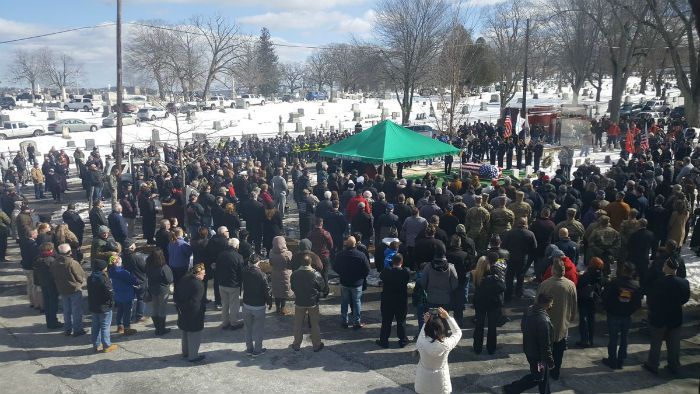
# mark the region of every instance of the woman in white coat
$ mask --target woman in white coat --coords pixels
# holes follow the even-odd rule
[[[461,330],[455,320],[442,308],[438,308],[437,315],[441,318],[425,313],[425,322],[417,340],[416,349],[421,356],[416,370],[415,391],[420,394],[452,393],[448,361],[449,352],[457,345],[462,335]],[[446,320],[452,333],[447,337],[447,328],[444,324]]]

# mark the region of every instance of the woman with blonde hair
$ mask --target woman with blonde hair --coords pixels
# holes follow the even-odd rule
[[[227,203],[224,207],[224,214],[222,220],[222,226],[225,226],[229,231],[230,237],[237,237],[239,231],[241,227],[241,222],[236,210],[234,203]]]
[[[668,233],[667,240],[674,240],[680,249],[685,241],[686,231],[686,223],[689,218],[689,212],[687,202],[685,199],[679,199],[673,202],[673,211],[671,214],[668,224]]]

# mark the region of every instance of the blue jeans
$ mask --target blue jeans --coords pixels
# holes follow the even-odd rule
[[[94,200],[101,199],[102,192],[103,186],[91,186],[88,190],[88,202],[91,207],[92,205]]]
[[[112,319],[112,310],[108,310],[107,312],[101,313],[92,313],[92,326],[91,335],[94,348],[97,348],[101,343],[104,349],[111,346],[110,335],[110,327]]]
[[[362,286],[354,287],[349,287],[341,286],[341,315],[342,323],[348,324],[349,320],[348,311],[348,306],[352,303],[352,324],[359,325],[361,321],[361,308]]]
[[[621,363],[627,358],[627,337],[631,322],[631,317],[626,317],[616,316],[609,314],[607,316],[607,321],[609,337],[608,350],[608,359],[618,361],[616,362]],[[618,347],[618,335],[619,337],[619,350]]]
[[[64,321],[64,330],[67,332],[77,333],[83,330],[82,319],[83,314],[82,311],[82,291],[78,291],[72,294],[61,296],[62,300]]]
[[[126,328],[130,328],[131,319],[132,301],[121,303],[116,303],[117,313],[116,324],[124,326]]]
[[[38,199],[43,199],[44,197],[44,184],[42,183],[36,183],[34,184],[34,188],[35,198]]]
[[[136,300],[135,301],[135,308],[133,308],[132,316],[132,320],[137,320],[144,317],[146,306],[144,300],[145,294],[147,290],[144,288],[142,289],[137,289],[135,293]]]

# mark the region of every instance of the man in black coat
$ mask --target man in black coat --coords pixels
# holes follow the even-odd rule
[[[103,204],[101,200],[97,200],[93,202],[93,205],[89,212],[89,218],[91,226],[93,237],[99,237],[99,230],[98,230],[100,226],[108,226],[108,222],[106,216],[102,210]]]
[[[122,215],[122,209],[121,205],[117,204],[113,208],[113,210],[108,217],[108,221],[110,230],[115,240],[120,243],[124,242],[128,236],[128,227],[127,223],[125,219]]]
[[[133,239],[127,237],[122,244],[122,263],[125,269],[138,279],[138,283],[140,283],[135,290],[136,304],[133,311],[134,317],[134,322],[138,323],[146,320],[144,315],[145,309],[145,300],[144,300],[147,289],[148,280],[146,270],[146,262],[144,256],[136,253],[136,245]]]
[[[416,266],[419,266],[423,263],[432,261],[435,255],[437,250],[445,250],[446,248],[444,242],[436,238],[436,233],[437,227],[433,224],[429,224],[424,230],[425,237],[420,239],[417,236],[414,251],[414,255]]]
[[[63,222],[67,224],[70,231],[74,233],[78,239],[79,246],[82,246],[83,241],[85,224],[79,214],[75,211],[75,207],[73,203],[69,203],[66,211],[62,215]]]
[[[111,343],[110,338],[110,328],[112,317],[112,310],[114,303],[114,294],[111,281],[107,274],[107,262],[103,260],[97,260],[94,265],[92,274],[87,278],[88,303],[89,311],[92,313],[93,327],[97,326],[99,330],[99,335],[92,334],[96,341],[92,344],[95,352],[102,351],[106,353],[116,350],[118,346]]]
[[[528,257],[534,254],[537,246],[537,242],[534,233],[527,228],[527,220],[521,217],[516,220],[514,228],[505,233],[503,243],[503,247],[509,251],[510,257],[507,264],[506,277],[506,286],[505,301],[507,302],[512,298],[513,292],[513,279],[516,278],[516,284],[515,293],[518,298],[522,297],[524,277],[525,274],[524,269]]]
[[[643,367],[654,374],[658,374],[659,361],[662,342],[666,341],[668,363],[667,370],[673,374],[678,374],[680,366],[680,333],[683,322],[683,313],[682,306],[689,301],[690,293],[690,286],[687,280],[676,275],[679,265],[675,259],[667,259],[663,267],[663,276],[655,281],[649,291],[648,297],[649,319],[649,325],[651,333],[651,341],[649,355]]]
[[[346,238],[343,251],[337,255],[333,267],[339,277],[341,288],[341,325],[345,328],[349,326],[348,311],[348,306],[352,303],[352,320],[353,328],[359,329],[365,326],[361,321],[361,300],[363,289],[363,284],[370,270],[369,262],[366,256],[356,248],[356,240],[352,235]]]
[[[503,386],[504,394],[521,393],[533,387],[539,386],[539,393],[550,393],[549,384],[549,369],[554,367],[551,342],[551,334],[553,327],[547,312],[553,306],[553,297],[541,292],[537,297],[536,303],[528,308],[521,321],[521,329],[523,333],[523,349],[530,367],[529,373],[519,380]]]
[[[222,314],[222,321],[221,328],[234,330],[243,327],[243,322],[239,318],[241,285],[242,279],[242,270],[245,265],[243,258],[238,252],[239,240],[235,238],[228,239],[224,250],[219,252],[215,260],[215,281],[218,285],[221,300]],[[211,240],[207,245],[211,245]]]
[[[156,229],[156,210],[154,198],[149,189],[143,189],[138,200],[139,211],[142,218],[142,226],[143,236],[149,245],[155,244],[154,236]]]
[[[182,356],[187,358],[191,362],[197,362],[201,361],[206,357],[203,355],[199,355],[199,349],[201,342],[201,332],[204,327],[204,320],[206,308],[205,297],[205,289],[203,284],[203,280],[206,273],[203,264],[196,264],[189,273],[182,277],[176,285],[173,297],[178,315],[177,325],[183,331],[181,347],[182,349]]]
[[[398,253],[392,257],[392,267],[381,271],[380,278],[383,283],[380,308],[382,317],[382,322],[380,332],[380,337],[375,343],[381,347],[386,348],[390,347],[388,342],[391,332],[392,321],[396,319],[397,327],[397,334],[399,347],[403,348],[409,342],[405,332],[405,323],[407,312],[407,301],[408,297],[407,288],[407,284],[410,278],[410,273],[407,269],[403,267],[403,259],[402,254]]]
[[[241,202],[239,211],[241,216],[246,222],[246,227],[249,232],[249,237],[248,241],[255,249],[256,253],[260,253],[262,244],[263,226],[265,215],[265,210],[263,204],[257,200],[257,194],[251,193],[250,198]]]
[[[627,244],[627,252],[628,260],[634,264],[640,283],[645,283],[650,261],[650,254],[654,246],[655,240],[655,235],[647,227],[648,224],[647,219],[641,218],[638,223],[639,229],[631,234]]]

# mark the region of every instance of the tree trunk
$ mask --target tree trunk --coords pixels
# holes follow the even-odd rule
[[[164,85],[160,73],[156,73],[155,75],[155,79],[157,84],[158,93],[160,100],[165,101],[166,98],[165,95]]]
[[[696,94],[695,97],[689,94],[684,96],[685,116],[689,126],[692,127],[697,127],[700,123],[700,94]]]
[[[34,100],[36,92],[36,81],[32,81],[31,84],[31,96],[29,102],[30,103],[34,103]]]
[[[598,77],[598,84],[596,87],[596,102],[600,102],[602,90],[602,78],[603,80],[602,74],[599,74]]]
[[[641,76],[639,93],[641,94],[645,94],[646,92],[646,86],[648,78],[648,74],[647,72],[643,72]]]
[[[662,95],[662,78],[658,77],[654,80],[654,84],[655,92],[656,97],[661,97]]]
[[[619,114],[621,105],[622,97],[626,84],[627,78],[623,76],[621,71],[613,69],[612,77],[613,80],[612,95],[610,103],[610,117],[611,121],[615,122],[619,122],[620,114]]]

